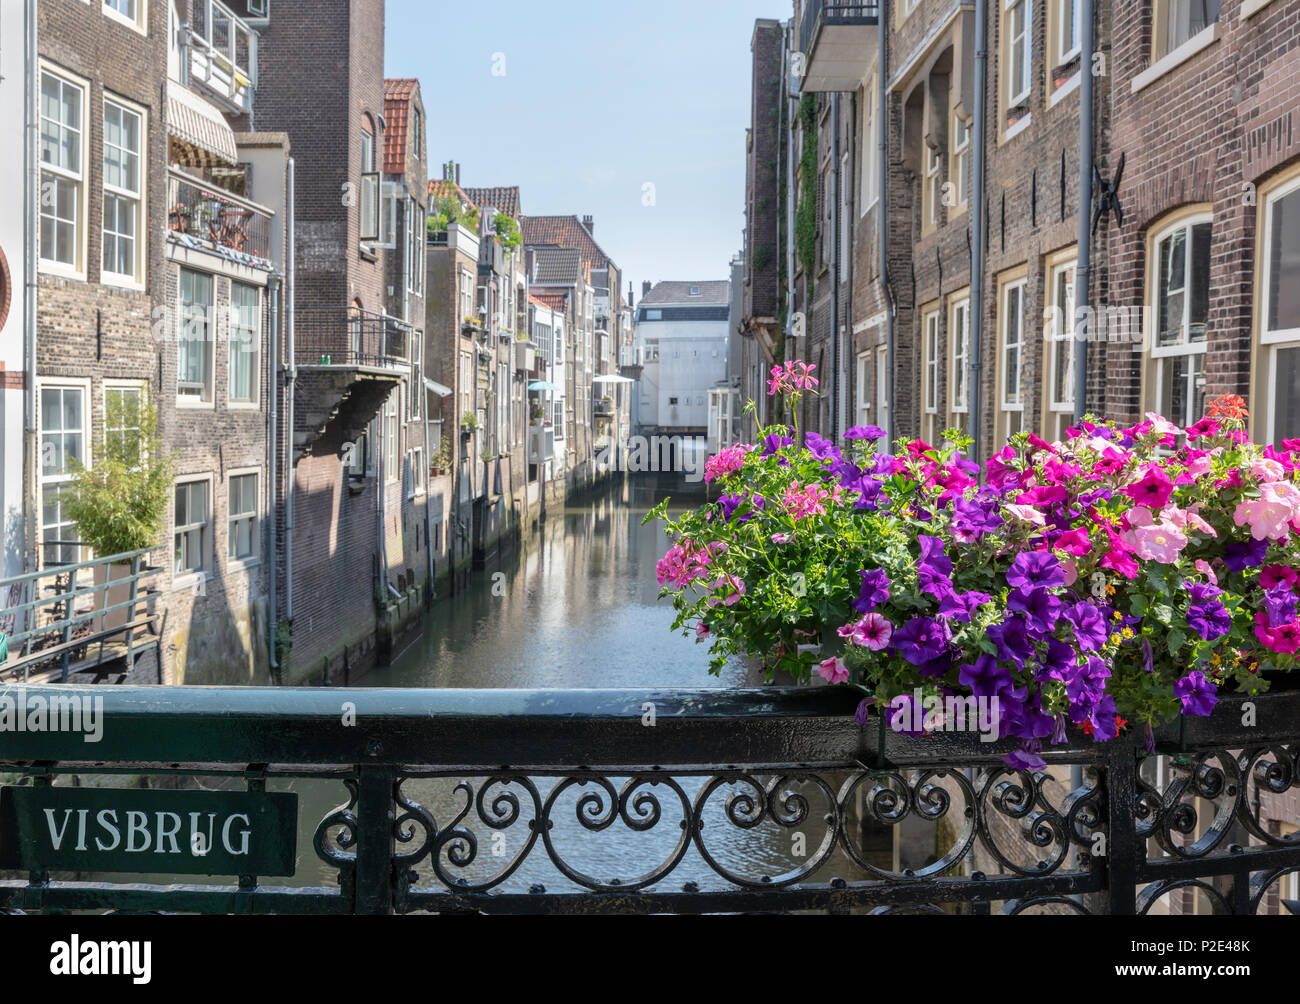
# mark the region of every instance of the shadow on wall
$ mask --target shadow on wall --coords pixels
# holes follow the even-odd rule
[[[173,649],[173,681],[180,685],[268,685],[272,683],[269,669],[267,599],[261,587],[263,564],[228,576],[213,575],[196,588],[187,621],[170,636]]]

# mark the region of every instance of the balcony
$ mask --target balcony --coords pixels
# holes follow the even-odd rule
[[[202,0],[195,8],[195,20],[189,35],[189,68],[190,82],[198,86],[231,113],[244,114],[251,112],[256,84],[257,50],[257,33],[241,18],[218,0]]]
[[[395,318],[354,307],[326,307],[322,308],[299,308],[296,312],[294,361],[300,372],[295,384],[295,427],[293,431],[295,460],[307,455],[336,451],[341,445],[359,437],[393,391],[410,374],[409,351],[411,327]]]
[[[800,49],[805,58],[801,89],[804,93],[855,91],[860,86],[873,59],[877,43],[878,3],[848,2],[844,0],[805,0],[800,27]]]
[[[102,737],[90,758],[80,732],[52,730],[7,733],[0,770],[36,781],[5,789],[0,834],[0,911],[118,910],[269,914],[508,913],[737,913],[768,912],[1135,915],[1186,912],[1282,915],[1300,911],[1287,889],[1287,873],[1300,866],[1300,839],[1265,826],[1260,803],[1292,797],[1300,783],[1294,764],[1300,692],[1223,697],[1211,719],[1185,719],[1156,731],[1154,753],[1144,752],[1140,728],[1101,745],[1079,732],[1045,752],[1045,770],[1009,770],[999,758],[1013,743],[986,743],[967,731],[912,738],[896,734],[873,715],[862,728],[853,717],[859,694],[841,689],[574,691],[73,687],[27,688],[24,699],[102,700]],[[92,867],[72,839],[55,843],[45,819],[102,804],[107,790],[142,803],[134,808],[173,812],[180,808],[246,813],[257,858],[233,856],[218,842],[192,853],[117,855]],[[296,791],[331,784],[338,806],[319,813]],[[225,877],[216,883],[159,883],[161,871]],[[338,728],[340,706],[366,707],[353,728]],[[645,707],[655,708],[656,728],[641,725]],[[1258,714],[1243,726],[1244,701]],[[151,776],[144,791],[132,775]]]
[[[173,168],[168,171],[168,236],[187,246],[215,253],[230,261],[267,270],[272,269],[271,246],[273,212],[268,209],[204,180]]]

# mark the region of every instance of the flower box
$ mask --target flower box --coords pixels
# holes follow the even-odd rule
[[[997,738],[1015,740],[1005,762],[1022,770],[1042,766],[1042,751],[1082,735],[1095,742],[1137,732],[1149,748],[1159,727],[1209,716],[1223,694],[1261,694],[1296,665],[1300,641],[1297,594],[1300,564],[1300,440],[1262,449],[1246,440],[1244,403],[1229,397],[1212,403],[1208,416],[1184,430],[1154,414],[1129,429],[1089,418],[1056,443],[1019,433],[980,470],[961,455],[971,441],[952,429],[941,446],[903,440],[891,456],[876,449],[883,432],[871,426],[849,429],[841,446],[796,428],[766,428],[761,444],[734,446],[707,460],[704,480],[717,483],[719,498],[669,524],[673,544],[657,571],[678,612],[674,626],[711,643],[715,671],[731,656],[761,659],[768,671],[853,685],[868,695],[859,711],[864,723],[873,705],[895,730],[920,736],[945,720],[916,714],[950,697],[995,720]],[[775,368],[769,390],[788,397],[786,414],[797,415],[797,398],[817,387],[810,368],[797,363]]]

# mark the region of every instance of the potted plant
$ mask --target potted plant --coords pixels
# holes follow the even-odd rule
[[[463,436],[468,436],[478,429],[478,419],[476,413],[472,411],[467,411],[462,416],[460,423],[461,432]]]
[[[157,548],[172,495],[174,461],[157,434],[156,412],[149,402],[127,402],[121,397],[109,402],[101,429],[127,430],[108,436],[101,431],[98,441],[96,465],[90,469],[73,460],[74,480],[64,495],[64,510],[76,526],[79,539],[102,558]],[[101,585],[131,575],[130,561],[94,566],[95,585]],[[112,606],[129,600],[129,585],[98,591],[98,609]],[[103,627],[110,628],[127,623],[132,611],[125,608],[107,614]]]
[[[721,487],[719,499],[668,524],[674,543],[656,571],[678,611],[675,625],[711,642],[715,672],[732,655],[764,659],[767,670],[855,685],[867,695],[858,713],[864,725],[872,703],[894,724],[916,721],[909,709],[943,695],[996,703],[1001,737],[1017,740],[1004,762],[1016,770],[1041,770],[1044,745],[1065,742],[1071,729],[1105,742],[1127,727],[1143,729],[1147,752],[1154,750],[1154,727],[1181,715],[1209,716],[1222,693],[1261,694],[1273,676],[1296,669],[1300,641],[1300,439],[1264,449],[1246,440],[1244,401],[1228,396],[1212,402],[1206,416],[1184,430],[1155,414],[1128,429],[1089,416],[1056,444],[1020,432],[980,470],[961,456],[971,440],[952,429],[941,446],[904,440],[890,456],[875,449],[884,431],[870,426],[848,429],[842,446],[794,426],[765,428],[761,445],[733,445],[705,462],[705,479]],[[782,393],[793,416],[799,395],[817,387],[809,366],[789,362],[774,369],[770,393]]]

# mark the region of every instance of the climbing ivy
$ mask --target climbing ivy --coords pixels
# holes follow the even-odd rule
[[[800,158],[801,188],[795,223],[795,238],[798,257],[807,275],[812,275],[816,262],[816,235],[817,221],[816,188],[817,126],[817,99],[815,94],[809,93],[802,97],[799,108],[799,116],[803,129],[803,145]]]

